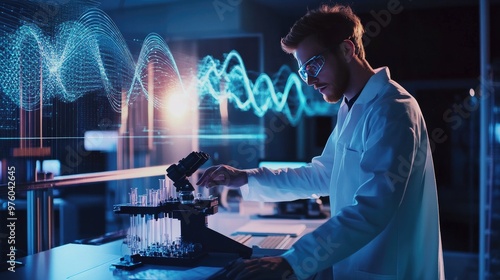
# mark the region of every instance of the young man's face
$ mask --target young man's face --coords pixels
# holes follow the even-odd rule
[[[334,49],[328,49],[321,45],[314,36],[309,36],[300,43],[294,53],[300,68],[304,63],[308,63],[301,69],[309,71],[301,71],[307,73],[303,76],[306,78],[305,82],[319,91],[327,102],[334,103],[339,102],[348,86],[350,78],[350,73],[345,60],[339,53],[338,48]],[[317,77],[313,77],[313,73],[317,73]],[[315,71],[322,65],[321,69],[319,71]],[[316,57],[316,59],[311,60],[309,59]],[[324,58],[324,63],[321,62]]]

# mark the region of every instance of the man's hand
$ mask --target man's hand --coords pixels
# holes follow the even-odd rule
[[[276,256],[274,257],[265,257],[253,259],[238,259],[227,267],[227,278],[240,280],[249,279],[253,280],[256,279],[291,279],[293,275],[293,271],[290,265],[283,257]]]
[[[197,182],[197,186],[198,185],[210,188],[212,187],[221,185],[231,187],[240,187],[248,183],[248,177],[247,173],[243,170],[237,169],[227,165],[218,165],[207,168]]]

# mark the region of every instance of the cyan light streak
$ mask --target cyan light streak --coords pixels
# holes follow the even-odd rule
[[[166,94],[173,92],[186,94],[187,90],[173,56],[167,44],[159,35],[152,33],[145,38],[136,61],[134,59],[124,39],[118,29],[106,14],[97,9],[90,9],[76,21],[64,23],[58,26],[54,34],[48,35],[35,25],[25,24],[12,33],[2,34],[0,42],[0,89],[13,103],[25,110],[37,110],[41,105],[50,105],[55,98],[65,102],[74,102],[88,94],[106,94],[112,109],[117,112],[121,112],[122,106],[127,106],[139,96],[144,95],[149,101],[152,97],[155,108],[167,108]],[[231,51],[224,59],[222,63],[210,56],[203,58],[199,64],[196,85],[200,96],[210,95],[216,105],[222,98],[226,98],[240,110],[251,111],[258,117],[262,117],[270,110],[281,112],[286,115],[291,124],[296,124],[303,115],[313,115],[324,111],[324,107],[316,107],[309,104],[302,88],[303,82],[284,65],[273,79],[263,72],[253,81],[248,77],[242,57],[235,51]],[[148,92],[147,79],[150,74],[154,75],[154,95]]]
[[[216,101],[225,98],[234,103],[239,109],[246,111],[252,109],[255,114],[260,117],[264,116],[268,110],[273,110],[285,114],[291,124],[295,124],[299,121],[303,114],[310,115],[317,113],[314,108],[307,103],[307,99],[302,88],[303,83],[299,77],[286,66],[282,66],[274,79],[262,72],[254,82],[250,80],[241,57],[236,51],[231,51],[225,58],[222,63],[210,56],[205,57],[200,64],[200,69],[198,77],[198,83],[201,94],[210,94]],[[296,93],[295,108],[295,112],[292,112],[288,102],[293,89]],[[278,88],[282,80],[286,80],[281,91]],[[232,60],[235,62],[234,66],[230,67]]]

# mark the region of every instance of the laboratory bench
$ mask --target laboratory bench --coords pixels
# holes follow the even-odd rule
[[[128,249],[123,238],[99,245],[70,243],[18,259],[15,268],[15,272],[7,271],[0,272],[0,279],[40,279],[47,280],[70,279],[101,280],[114,279],[206,279],[219,270],[230,261],[239,257],[237,254],[223,253],[209,253],[191,266],[173,266],[144,264],[132,270],[118,269],[114,266],[127,254]],[[252,257],[278,255],[284,252],[301,236],[310,232],[323,223],[326,219],[309,219],[311,220],[259,218],[253,215],[243,216],[237,213],[221,212],[208,217],[208,227],[253,249]],[[277,242],[268,238],[274,236],[282,236],[287,240]],[[273,232],[277,229],[281,229],[285,232]]]

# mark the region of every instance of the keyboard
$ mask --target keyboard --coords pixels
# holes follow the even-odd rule
[[[233,240],[234,240],[240,243],[244,244],[252,238],[252,235],[246,234],[241,234],[237,235],[231,236]]]
[[[279,235],[257,236],[253,236],[249,234],[238,234],[230,237],[234,240],[245,245],[250,246],[254,245],[262,249],[289,249],[293,242],[291,242],[293,239],[291,235]]]
[[[288,247],[287,246],[290,240],[290,235],[272,235],[265,237],[258,245],[259,248],[266,249],[288,249]]]

